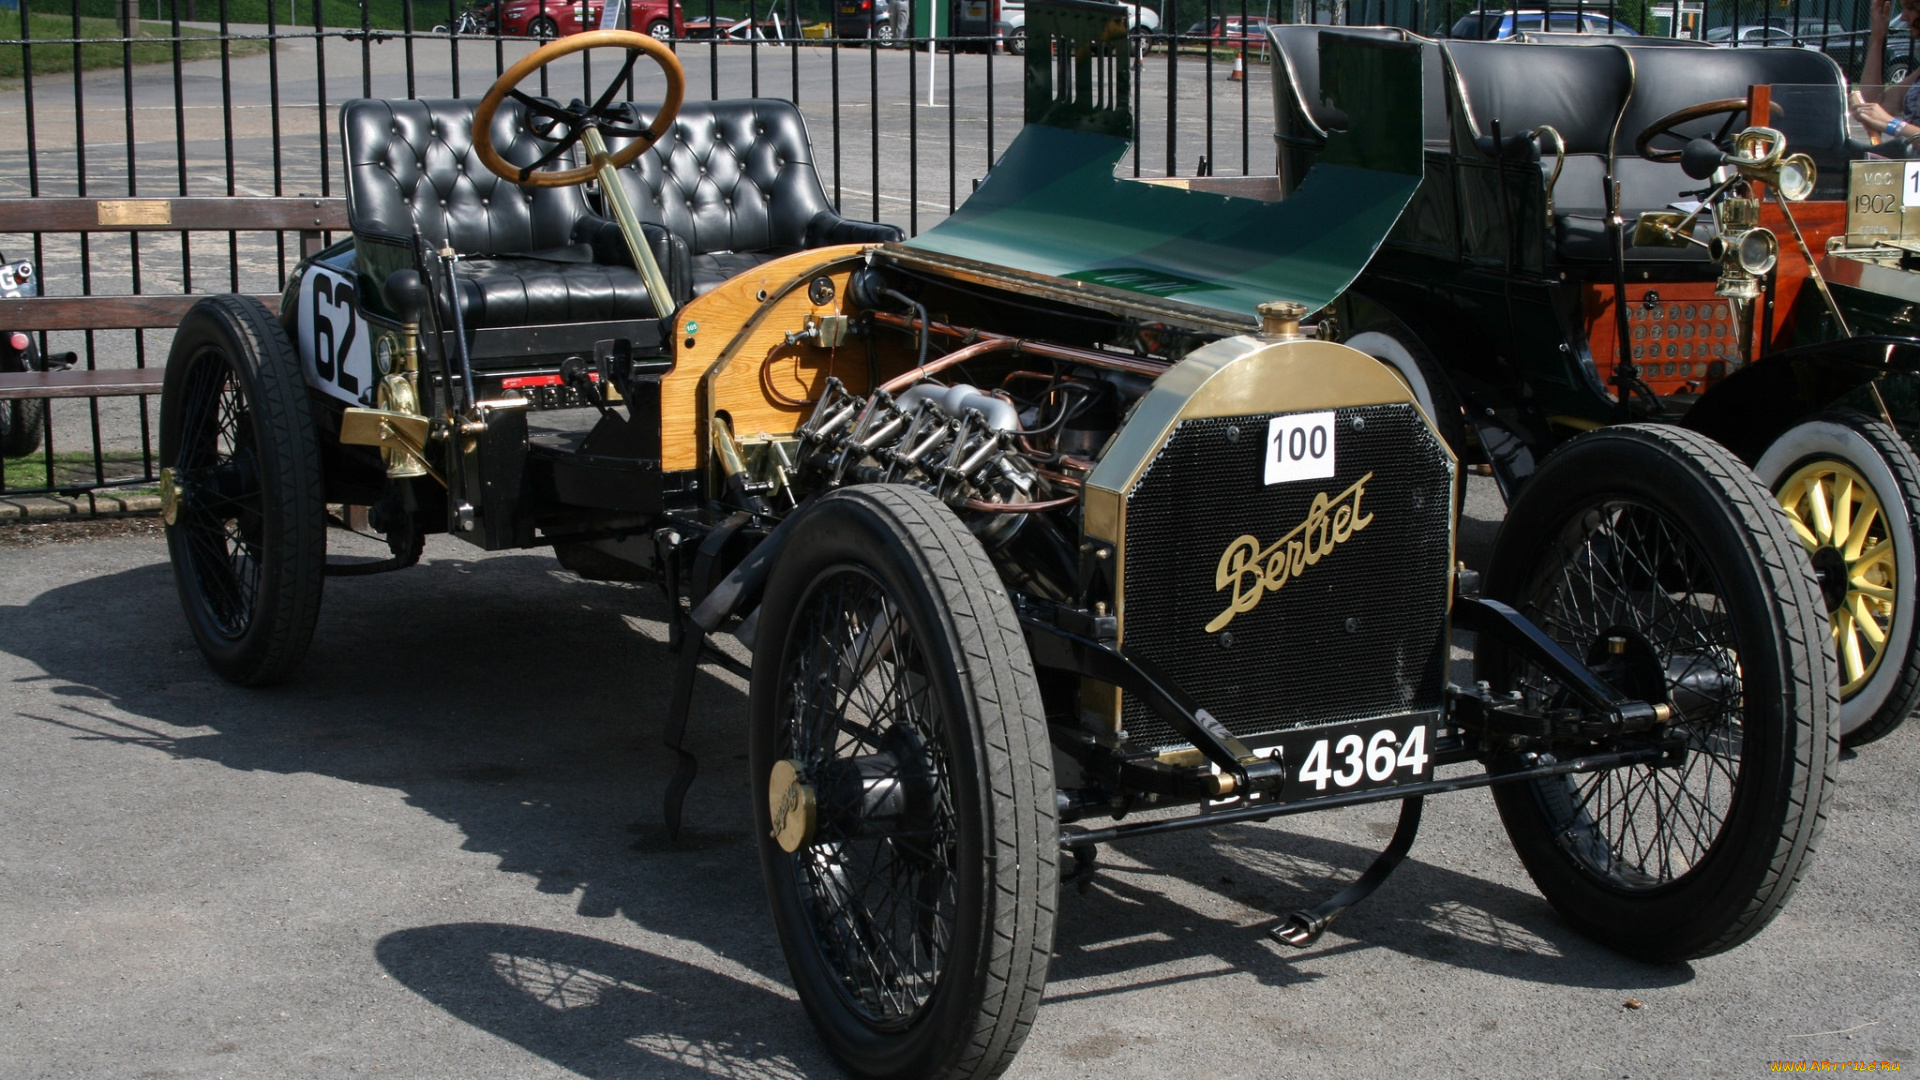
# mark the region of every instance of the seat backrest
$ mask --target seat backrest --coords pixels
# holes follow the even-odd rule
[[[1690,49],[1631,47],[1636,69],[1634,92],[1621,122],[1617,150],[1621,156],[1633,155],[1636,136],[1652,123],[1687,106],[1727,98],[1745,98],[1750,85],[1772,85],[1778,110],[1770,124],[1787,134],[1790,149],[1810,153],[1822,175],[1845,176],[1847,155],[1846,78],[1831,58],[1813,50],[1798,48],[1712,48]],[[1681,128],[1685,135],[1707,135],[1717,132],[1726,118],[1716,116]],[[1748,122],[1743,115],[1736,122],[1736,130]],[[1670,140],[1662,146],[1678,147]]]
[[[1614,126],[1633,83],[1633,66],[1626,52],[1618,48],[1455,39],[1441,45],[1454,75],[1454,86],[1475,138],[1491,136],[1493,124],[1497,119],[1504,139],[1547,125],[1552,126],[1565,141],[1567,154],[1606,154],[1613,138]]]
[[[448,243],[462,254],[505,254],[561,247],[571,242],[574,224],[590,212],[580,187],[523,187],[498,177],[481,162],[473,148],[473,122],[477,101],[461,99],[354,99],[342,105],[341,122],[347,158],[349,220],[355,232],[410,239],[415,229],[434,249]],[[518,164],[532,163],[552,146],[528,132],[521,104],[507,99],[492,119],[492,142],[502,159]]]
[[[1266,28],[1278,62],[1273,65],[1276,128],[1283,136],[1324,136],[1328,130],[1344,126],[1344,119],[1326,103],[1321,91],[1319,48],[1323,34],[1334,33],[1390,40],[1418,41],[1422,46],[1425,129],[1428,148],[1444,149],[1447,140],[1446,105],[1442,74],[1432,42],[1397,27],[1355,27],[1307,24],[1271,24]]]
[[[693,255],[728,251],[753,252],[802,247],[808,225],[817,214],[832,208],[816,172],[809,138],[799,110],[790,100],[761,98],[684,103],[669,132],[620,174],[641,220],[660,224],[687,241]],[[651,123],[652,107],[642,107],[643,122]],[[617,151],[629,142],[610,139],[610,147]]]

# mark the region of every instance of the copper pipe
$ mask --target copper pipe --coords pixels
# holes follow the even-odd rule
[[[1075,494],[1043,501],[1031,502],[1001,503],[988,502],[969,498],[964,505],[970,510],[991,513],[1023,513],[1047,511],[1066,508],[1079,501],[1080,496]]]
[[[1169,365],[1155,361],[1145,361],[1102,352],[1025,339],[928,320],[926,329],[945,336],[972,339],[968,345],[886,382],[881,388],[890,393],[897,393],[922,378],[982,353],[1010,347],[1029,354],[1067,360],[1148,377],[1156,377],[1166,371]],[[874,312],[871,317],[875,323],[911,331],[918,329],[918,319],[886,312]]]
[[[1084,484],[1084,479],[1045,469],[1035,469],[1037,474],[1053,483],[1075,488],[1081,488]]]
[[[1028,370],[1017,370],[1007,374],[1002,381],[1002,386],[1017,379],[1024,379],[1048,382],[1051,383],[1059,377],[1054,374],[1045,373]]]
[[[995,338],[974,343],[932,360],[884,383],[879,389],[890,394],[897,394],[934,373],[986,353],[1007,350],[1018,346],[1020,342],[1010,338]]]

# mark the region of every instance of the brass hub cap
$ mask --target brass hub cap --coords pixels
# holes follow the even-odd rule
[[[1896,557],[1885,514],[1877,495],[1864,477],[1845,462],[1820,459],[1790,474],[1777,495],[1824,580],[1823,590],[1831,612],[1833,634],[1841,670],[1843,699],[1859,691],[1880,665],[1895,616]]]
[[[164,523],[169,526],[177,525],[181,497],[175,469],[171,467],[160,469],[160,485],[161,515]]]
[[[771,821],[771,835],[785,852],[793,853],[811,844],[817,822],[817,800],[813,788],[801,780],[798,762],[783,759],[773,764],[769,784],[769,806]]]

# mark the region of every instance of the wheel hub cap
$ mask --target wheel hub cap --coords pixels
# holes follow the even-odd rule
[[[769,805],[772,829],[771,835],[785,852],[794,853],[812,843],[817,822],[817,800],[813,788],[802,781],[798,763],[791,760],[780,760],[772,767],[769,784]]]
[[[176,525],[178,521],[181,493],[175,468],[167,467],[160,471],[160,487],[161,515],[164,523],[169,526]]]

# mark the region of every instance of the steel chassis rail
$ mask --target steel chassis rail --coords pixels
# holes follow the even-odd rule
[[[1223,824],[1254,821],[1315,811],[1409,799],[1512,782],[1651,763],[1674,764],[1684,748],[1651,746],[1634,749],[1587,755],[1575,759],[1503,773],[1487,773],[1455,779],[1406,784],[1343,795],[1285,803],[1263,803],[1225,810],[1094,830],[1061,833],[1059,843],[1062,850]]]

